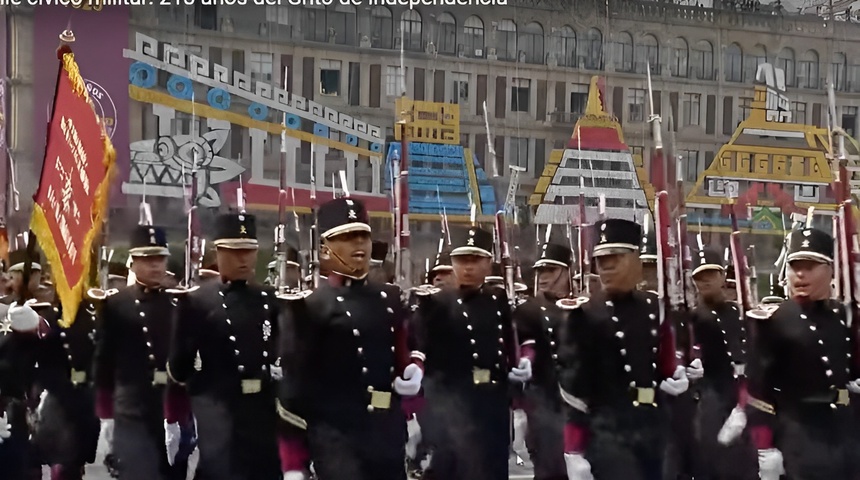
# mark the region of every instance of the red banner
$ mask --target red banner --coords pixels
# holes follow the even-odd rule
[[[94,109],[72,53],[65,53],[61,61],[57,82],[51,119],[48,129],[46,153],[35,201],[31,227],[51,267],[54,284],[63,308],[63,325],[68,326],[73,323],[86,284],[91,258],[92,245],[101,227],[106,210],[111,174],[115,161],[115,152],[102,124]]]

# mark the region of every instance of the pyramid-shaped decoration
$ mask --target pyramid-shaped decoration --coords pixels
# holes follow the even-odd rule
[[[835,193],[831,185],[834,180],[827,129],[809,125],[793,123],[789,101],[785,94],[784,72],[767,63],[758,66],[753,100],[749,116],[740,123],[729,142],[721,147],[711,164],[700,174],[694,187],[687,196],[687,207],[697,210],[687,217],[689,223],[701,223],[705,228],[726,230],[729,224],[723,208],[731,199],[741,218],[746,217],[746,205],[772,208],[786,215],[805,212],[809,205],[815,205],[816,211],[835,211]],[[856,165],[859,159],[857,142],[850,138],[845,143],[848,163]],[[773,230],[773,234],[782,234],[781,226]]]
[[[603,79],[594,75],[591,80],[586,112],[576,123],[573,134],[564,150],[553,150],[534,192],[530,198],[529,204],[537,207],[534,222],[540,224],[564,224],[574,220],[579,216],[579,196],[583,193],[587,207],[597,207],[599,194],[606,194],[606,212],[609,217],[638,220],[649,207],[648,193],[653,200],[653,188],[647,181],[647,173],[642,166],[642,158],[635,159],[624,140],[620,124],[605,108]],[[586,208],[587,222],[595,220],[598,214],[597,208]]]

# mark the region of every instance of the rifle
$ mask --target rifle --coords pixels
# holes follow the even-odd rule
[[[203,255],[205,250],[205,241],[200,234],[200,227],[199,223],[197,202],[198,198],[198,171],[197,158],[196,153],[193,167],[192,165],[190,191],[187,206],[187,235],[185,253],[185,262],[184,285],[187,289],[199,283],[199,271],[202,266]]]
[[[286,212],[287,194],[287,163],[286,140],[286,128],[287,114],[285,110],[283,115],[281,137],[279,183],[278,212],[278,224],[275,229],[274,236],[274,246],[278,276],[275,287],[277,292],[281,294],[286,294],[288,288],[286,284],[287,270]],[[284,76],[284,90],[288,91],[288,67],[285,67]]]
[[[316,167],[314,143],[311,143],[310,152],[311,150],[310,167],[310,200],[312,207],[312,212],[313,222],[310,229],[310,246],[309,251],[312,290],[316,290],[319,286],[320,280],[320,262],[319,251],[321,244],[320,233],[318,225],[318,213],[319,207],[317,203],[316,188],[316,174],[315,169]]]
[[[398,123],[401,129],[401,145],[402,157],[395,150],[392,155],[392,166],[394,170],[394,190],[393,195],[395,215],[394,221],[395,231],[395,268],[396,282],[404,293],[411,288],[412,279],[410,251],[410,238],[408,204],[408,153],[407,124],[405,114]]]
[[[758,305],[759,301],[758,294],[758,281],[756,265],[755,246],[755,242],[751,241],[747,249],[747,255],[746,260],[750,271],[749,274],[749,291],[750,301],[752,305]],[[753,228],[753,209],[751,204],[747,204],[748,234],[752,236]]]
[[[671,321],[667,321],[670,312],[678,311],[679,303],[679,298],[673,273],[678,270],[673,267],[677,261],[670,243],[671,221],[669,214],[669,205],[668,194],[665,190],[657,193],[655,197],[655,228],[657,248],[658,306],[659,324],[661,335],[661,374],[668,378],[673,376],[677,363],[677,357],[675,353],[677,349],[675,332]]]

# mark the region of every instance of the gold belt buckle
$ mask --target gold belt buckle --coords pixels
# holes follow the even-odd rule
[[[847,406],[850,402],[850,398],[849,393],[847,389],[837,389],[837,397],[836,404],[842,406]]]
[[[377,391],[375,390],[371,392],[371,397],[369,405],[371,407],[374,409],[389,409],[391,402],[391,392],[381,391]]]
[[[241,381],[242,391],[243,394],[255,394],[261,392],[261,380],[257,379],[244,379]]]
[[[637,399],[635,403],[639,405],[645,404],[652,405],[654,404],[655,396],[655,390],[652,388],[636,388],[637,394]]]
[[[475,368],[473,371],[473,380],[474,384],[483,384],[490,383],[491,379],[490,370],[486,369]]]
[[[745,364],[733,364],[734,371],[734,375],[737,377],[746,375],[745,374]]]
[[[87,375],[86,371],[80,371],[73,369],[71,371],[70,379],[73,385],[78,385],[86,382]]]
[[[152,384],[155,385],[166,385],[168,380],[167,372],[163,371],[155,371],[154,374]]]

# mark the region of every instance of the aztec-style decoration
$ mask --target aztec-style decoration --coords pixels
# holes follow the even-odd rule
[[[625,142],[620,124],[605,108],[603,79],[594,75],[591,80],[585,114],[576,123],[573,133],[564,150],[553,150],[534,191],[529,200],[529,205],[537,207],[534,222],[538,224],[566,224],[579,218],[579,196],[582,192],[586,200],[586,222],[596,220],[599,194],[605,194],[607,216],[614,218],[622,218],[637,221],[649,210],[648,198],[653,199],[654,193],[640,156],[633,155]]]
[[[459,105],[402,99],[396,101],[396,112],[405,117],[407,127],[409,172],[408,181],[410,220],[435,220],[444,211],[452,222],[469,222],[472,202],[476,204],[476,213],[493,215],[496,210],[495,193],[485,173],[470,150],[459,145],[460,139],[459,129],[460,123]],[[398,141],[389,144],[386,159],[385,188],[390,191],[392,183],[391,167],[393,154],[402,158],[402,144]],[[400,140],[399,125],[395,125],[395,139]]]
[[[834,179],[831,169],[831,155],[827,129],[809,125],[791,123],[790,103],[785,94],[784,72],[770,64],[762,64],[758,66],[754,96],[749,117],[743,120],[728,143],[722,146],[711,164],[700,176],[687,197],[689,225],[702,224],[702,231],[730,232],[730,220],[722,208],[732,199],[742,226],[751,227],[754,232],[782,235],[784,230],[780,217],[805,212],[809,205],[815,205],[816,213],[832,215],[836,209],[835,198],[831,185]],[[860,150],[855,140],[845,141],[849,164],[856,164]],[[753,219],[747,219],[746,205],[754,206]]]
[[[292,161],[287,162],[287,181],[295,190],[296,204],[289,206],[305,213],[310,207],[309,183],[297,180],[296,159],[301,156],[303,141],[313,145],[315,172],[321,202],[333,194],[333,187],[326,182],[326,157],[339,152],[336,157],[345,160],[350,192],[366,202],[372,214],[389,214],[388,201],[381,189],[383,138],[382,129],[270,84],[252,80],[249,75],[235,71],[138,32],[135,36],[135,49],[124,49],[124,56],[133,60],[129,70],[129,96],[134,100],[152,105],[153,113],[158,119],[158,136],[132,144],[131,172],[128,180],[123,183],[123,193],[181,198],[196,162],[202,206],[217,206],[236,196],[234,191],[242,174],[248,208],[277,209],[279,183],[276,175],[267,177],[264,166],[266,145],[284,134],[282,148]],[[250,140],[250,159],[229,158],[221,149],[235,128],[248,128]],[[373,173],[371,191],[356,189],[354,172],[361,156],[370,160]],[[191,121],[191,134],[176,134],[173,125],[179,112],[204,120],[207,131],[197,131],[196,122]],[[168,78],[165,85],[159,86],[159,74]],[[195,96],[203,87],[205,95]],[[238,106],[240,98],[247,108]]]

